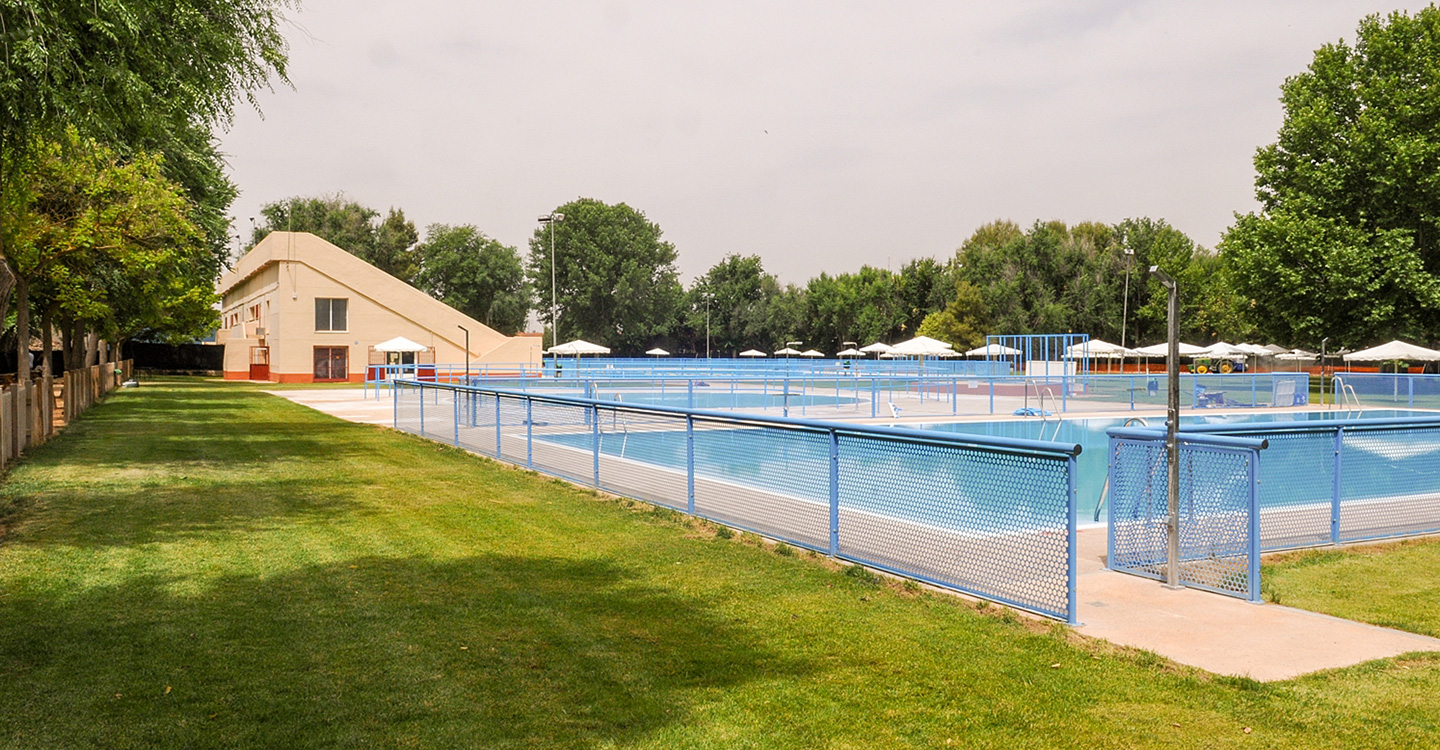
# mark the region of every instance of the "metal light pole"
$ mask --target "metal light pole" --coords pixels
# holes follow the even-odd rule
[[[1324,379],[1325,373],[1326,349],[1330,337],[1322,338],[1320,360],[1320,379],[1319,377],[1321,404],[1325,405],[1325,383]]]
[[[1168,349],[1167,354],[1167,371],[1168,387],[1166,444],[1168,479],[1167,558],[1166,587],[1179,589],[1179,476],[1177,435],[1179,414],[1179,381],[1178,290],[1175,280],[1157,266],[1151,266],[1149,272],[1163,284],[1168,292],[1167,319]]]
[[[552,288],[551,320],[552,328],[552,347],[558,344],[558,311],[556,285],[555,238],[555,224],[564,220],[564,214],[556,212],[538,217],[538,221],[543,224],[548,224],[550,229],[550,237]]]
[[[1122,349],[1126,348],[1126,332],[1128,320],[1128,284],[1133,263],[1134,250],[1129,248],[1125,248],[1123,253],[1130,258],[1126,263],[1125,289],[1122,301],[1122,335],[1120,344]],[[1123,372],[1123,361],[1122,363],[1122,374]]]
[[[457,324],[457,328],[460,328],[465,334],[465,352],[464,356],[465,362],[465,385],[469,386],[469,357],[470,351],[469,347],[470,341],[470,333],[466,327]]]

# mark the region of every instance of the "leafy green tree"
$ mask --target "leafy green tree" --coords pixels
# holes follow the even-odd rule
[[[181,187],[163,178],[160,157],[142,154],[122,163],[112,150],[82,138],[71,128],[62,141],[43,143],[28,150],[27,179],[13,194],[23,196],[24,209],[11,212],[8,262],[17,272],[17,297],[21,311],[34,302],[48,320],[55,316],[67,331],[93,330],[112,340],[123,340],[145,330],[160,338],[192,339],[215,327],[213,282],[206,270],[210,257],[202,234],[189,219],[190,206]]]
[[[979,288],[967,281],[956,281],[954,299],[942,310],[928,314],[918,328],[918,335],[931,337],[952,344],[956,351],[965,351],[981,346],[985,343],[988,328],[987,315],[983,294]]]
[[[426,228],[426,239],[414,249],[420,263],[415,285],[429,294],[506,335],[511,335],[523,328],[530,308],[530,290],[525,278],[518,250],[488,237],[471,225],[453,226],[433,224]]]
[[[942,310],[954,299],[955,287],[954,278],[949,269],[934,258],[921,258],[910,261],[903,266],[897,278],[897,290],[903,318],[902,328],[907,332],[917,331],[923,321],[929,314]]]
[[[254,229],[252,246],[273,231],[291,231],[312,233],[407,283],[413,283],[419,268],[414,247],[418,240],[418,233],[413,223],[406,219],[402,210],[391,208],[383,221],[379,220],[379,212],[337,194],[317,197],[297,197],[265,204],[260,211],[265,221]]]
[[[170,176],[191,191],[192,213],[209,237],[214,268],[229,231],[220,218],[234,191],[227,181],[213,179],[220,163],[208,128],[230,120],[235,103],[243,97],[255,105],[254,90],[268,85],[272,75],[285,81],[286,45],[279,28],[284,0],[254,0],[206,4],[204,8],[146,0],[111,0],[100,4],[57,0],[0,1],[0,207],[23,212],[22,202],[5,195],[20,188],[31,146],[60,138],[66,126],[116,147],[126,159],[145,150],[170,155]],[[12,275],[15,271],[5,225],[18,219],[14,213],[0,216],[0,254]],[[17,304],[17,341],[22,361],[29,343],[28,308]]]
[[[1248,312],[1260,329],[1292,343],[1314,345],[1325,335],[1347,346],[1362,346],[1390,336],[1436,341],[1440,334],[1440,308],[1434,292],[1440,273],[1440,98],[1435,91],[1440,76],[1440,10],[1432,5],[1413,14],[1370,15],[1360,22],[1354,47],[1342,40],[1319,48],[1307,70],[1284,81],[1281,98],[1285,114],[1276,143],[1259,149],[1255,158],[1261,212],[1240,217],[1220,245],[1240,297],[1253,303]]]
[[[1228,232],[1223,244],[1228,273],[1235,276],[1237,286],[1254,294],[1246,307],[1264,334],[1276,340],[1290,342],[1317,342],[1328,335],[1340,345],[1358,346],[1424,331],[1424,320],[1440,299],[1435,277],[1425,272],[1409,231],[1401,229],[1373,232],[1346,222],[1275,210],[1264,216],[1244,215]]]
[[[672,330],[683,293],[675,267],[676,251],[672,244],[663,240],[661,226],[647,219],[643,213],[623,203],[612,205],[584,197],[555,208],[565,219],[554,226],[555,279],[558,291],[559,323],[557,328],[559,339],[583,338],[629,353],[638,353]],[[542,321],[552,323],[547,293],[551,285],[551,228],[539,227],[530,240],[527,272],[533,287],[540,291],[541,302],[537,307]]]
[[[694,351],[704,353],[704,338],[708,314],[711,350],[732,357],[746,349],[759,347],[763,350],[770,345],[772,337],[767,330],[767,302],[779,290],[773,275],[766,274],[759,256],[743,256],[732,254],[724,258],[695,280],[687,296],[688,319],[685,323],[687,329],[694,332]]]

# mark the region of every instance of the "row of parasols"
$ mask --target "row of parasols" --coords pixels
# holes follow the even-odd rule
[[[963,352],[956,352],[951,344],[930,337],[920,336],[894,345],[877,342],[861,348],[848,348],[836,353],[836,357],[862,357],[873,354],[880,358],[927,357],[946,358],[964,356],[995,358],[1022,356],[1021,350],[996,344],[990,344]],[[1314,359],[1320,355],[1305,350],[1247,344],[1230,344],[1223,341],[1204,347],[1181,342],[1178,346],[1180,356],[1228,358],[1273,356],[1276,360],[1295,361]],[[1132,349],[1096,339],[1092,339],[1064,349],[1065,356],[1072,359],[1117,359],[1168,356],[1167,343]],[[1336,352],[1347,361],[1440,361],[1440,351],[1396,340],[1379,346],[1352,352]],[[578,339],[546,349],[548,354],[570,356],[610,354],[610,348]],[[822,358],[828,355],[813,349],[801,351],[788,347],[773,352],[773,356]],[[740,353],[739,357],[758,358],[770,356],[766,352],[751,349]],[[671,355],[666,349],[654,348],[644,353],[658,357]]]

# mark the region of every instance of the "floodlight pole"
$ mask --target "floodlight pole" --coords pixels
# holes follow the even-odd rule
[[[465,385],[470,385],[469,381],[470,373],[469,369],[470,339],[470,333],[466,327],[457,324],[457,328],[461,329],[465,334],[465,351],[464,355],[465,365]]]
[[[555,251],[555,224],[564,220],[564,213],[554,212],[538,217],[539,222],[549,225],[550,237],[552,288],[551,322],[552,328],[552,346],[558,345],[558,316]]]
[[[1330,337],[1324,337],[1321,343],[1320,368],[1320,375],[1319,379],[1320,389],[1320,396],[1322,405],[1325,405],[1325,383],[1324,379],[1325,373],[1326,349]]]
[[[1129,248],[1124,248],[1124,255],[1128,256],[1126,268],[1124,291],[1122,299],[1122,333],[1120,345],[1122,349],[1126,348],[1126,338],[1128,318],[1128,286],[1131,270],[1133,263],[1134,250]],[[1122,374],[1123,372],[1123,361],[1122,363]]]
[[[1167,365],[1168,390],[1166,444],[1168,480],[1167,547],[1166,587],[1179,588],[1179,473],[1178,456],[1179,380],[1178,291],[1176,281],[1157,266],[1151,266],[1149,271],[1167,290],[1167,332],[1168,336]]]

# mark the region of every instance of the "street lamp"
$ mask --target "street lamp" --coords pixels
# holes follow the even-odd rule
[[[552,328],[552,346],[558,345],[558,312],[556,286],[555,239],[555,224],[564,221],[564,213],[553,212],[537,218],[540,223],[549,225],[550,231],[552,290],[551,320]]]
[[[470,350],[469,346],[470,342],[470,333],[466,327],[457,324],[457,328],[460,328],[465,334],[465,352],[464,356],[465,362],[465,384],[469,386],[469,358]]]
[[[1166,447],[1168,470],[1167,568],[1166,577],[1166,587],[1179,589],[1179,472],[1177,436],[1179,413],[1179,388],[1178,291],[1176,281],[1157,266],[1150,266],[1149,271],[1167,290],[1167,333],[1168,337],[1167,358],[1167,378],[1168,382]]]
[[[1134,250],[1130,248],[1123,249],[1124,255],[1129,256],[1130,260],[1127,260],[1126,269],[1124,293],[1122,304],[1122,335],[1120,345],[1123,350],[1126,346],[1126,330],[1128,319],[1128,284],[1133,263]],[[1122,373],[1123,371],[1123,361],[1122,363]]]
[[[1325,405],[1325,383],[1324,379],[1325,375],[1327,344],[1331,337],[1324,337],[1321,343],[1319,388],[1321,404]]]

